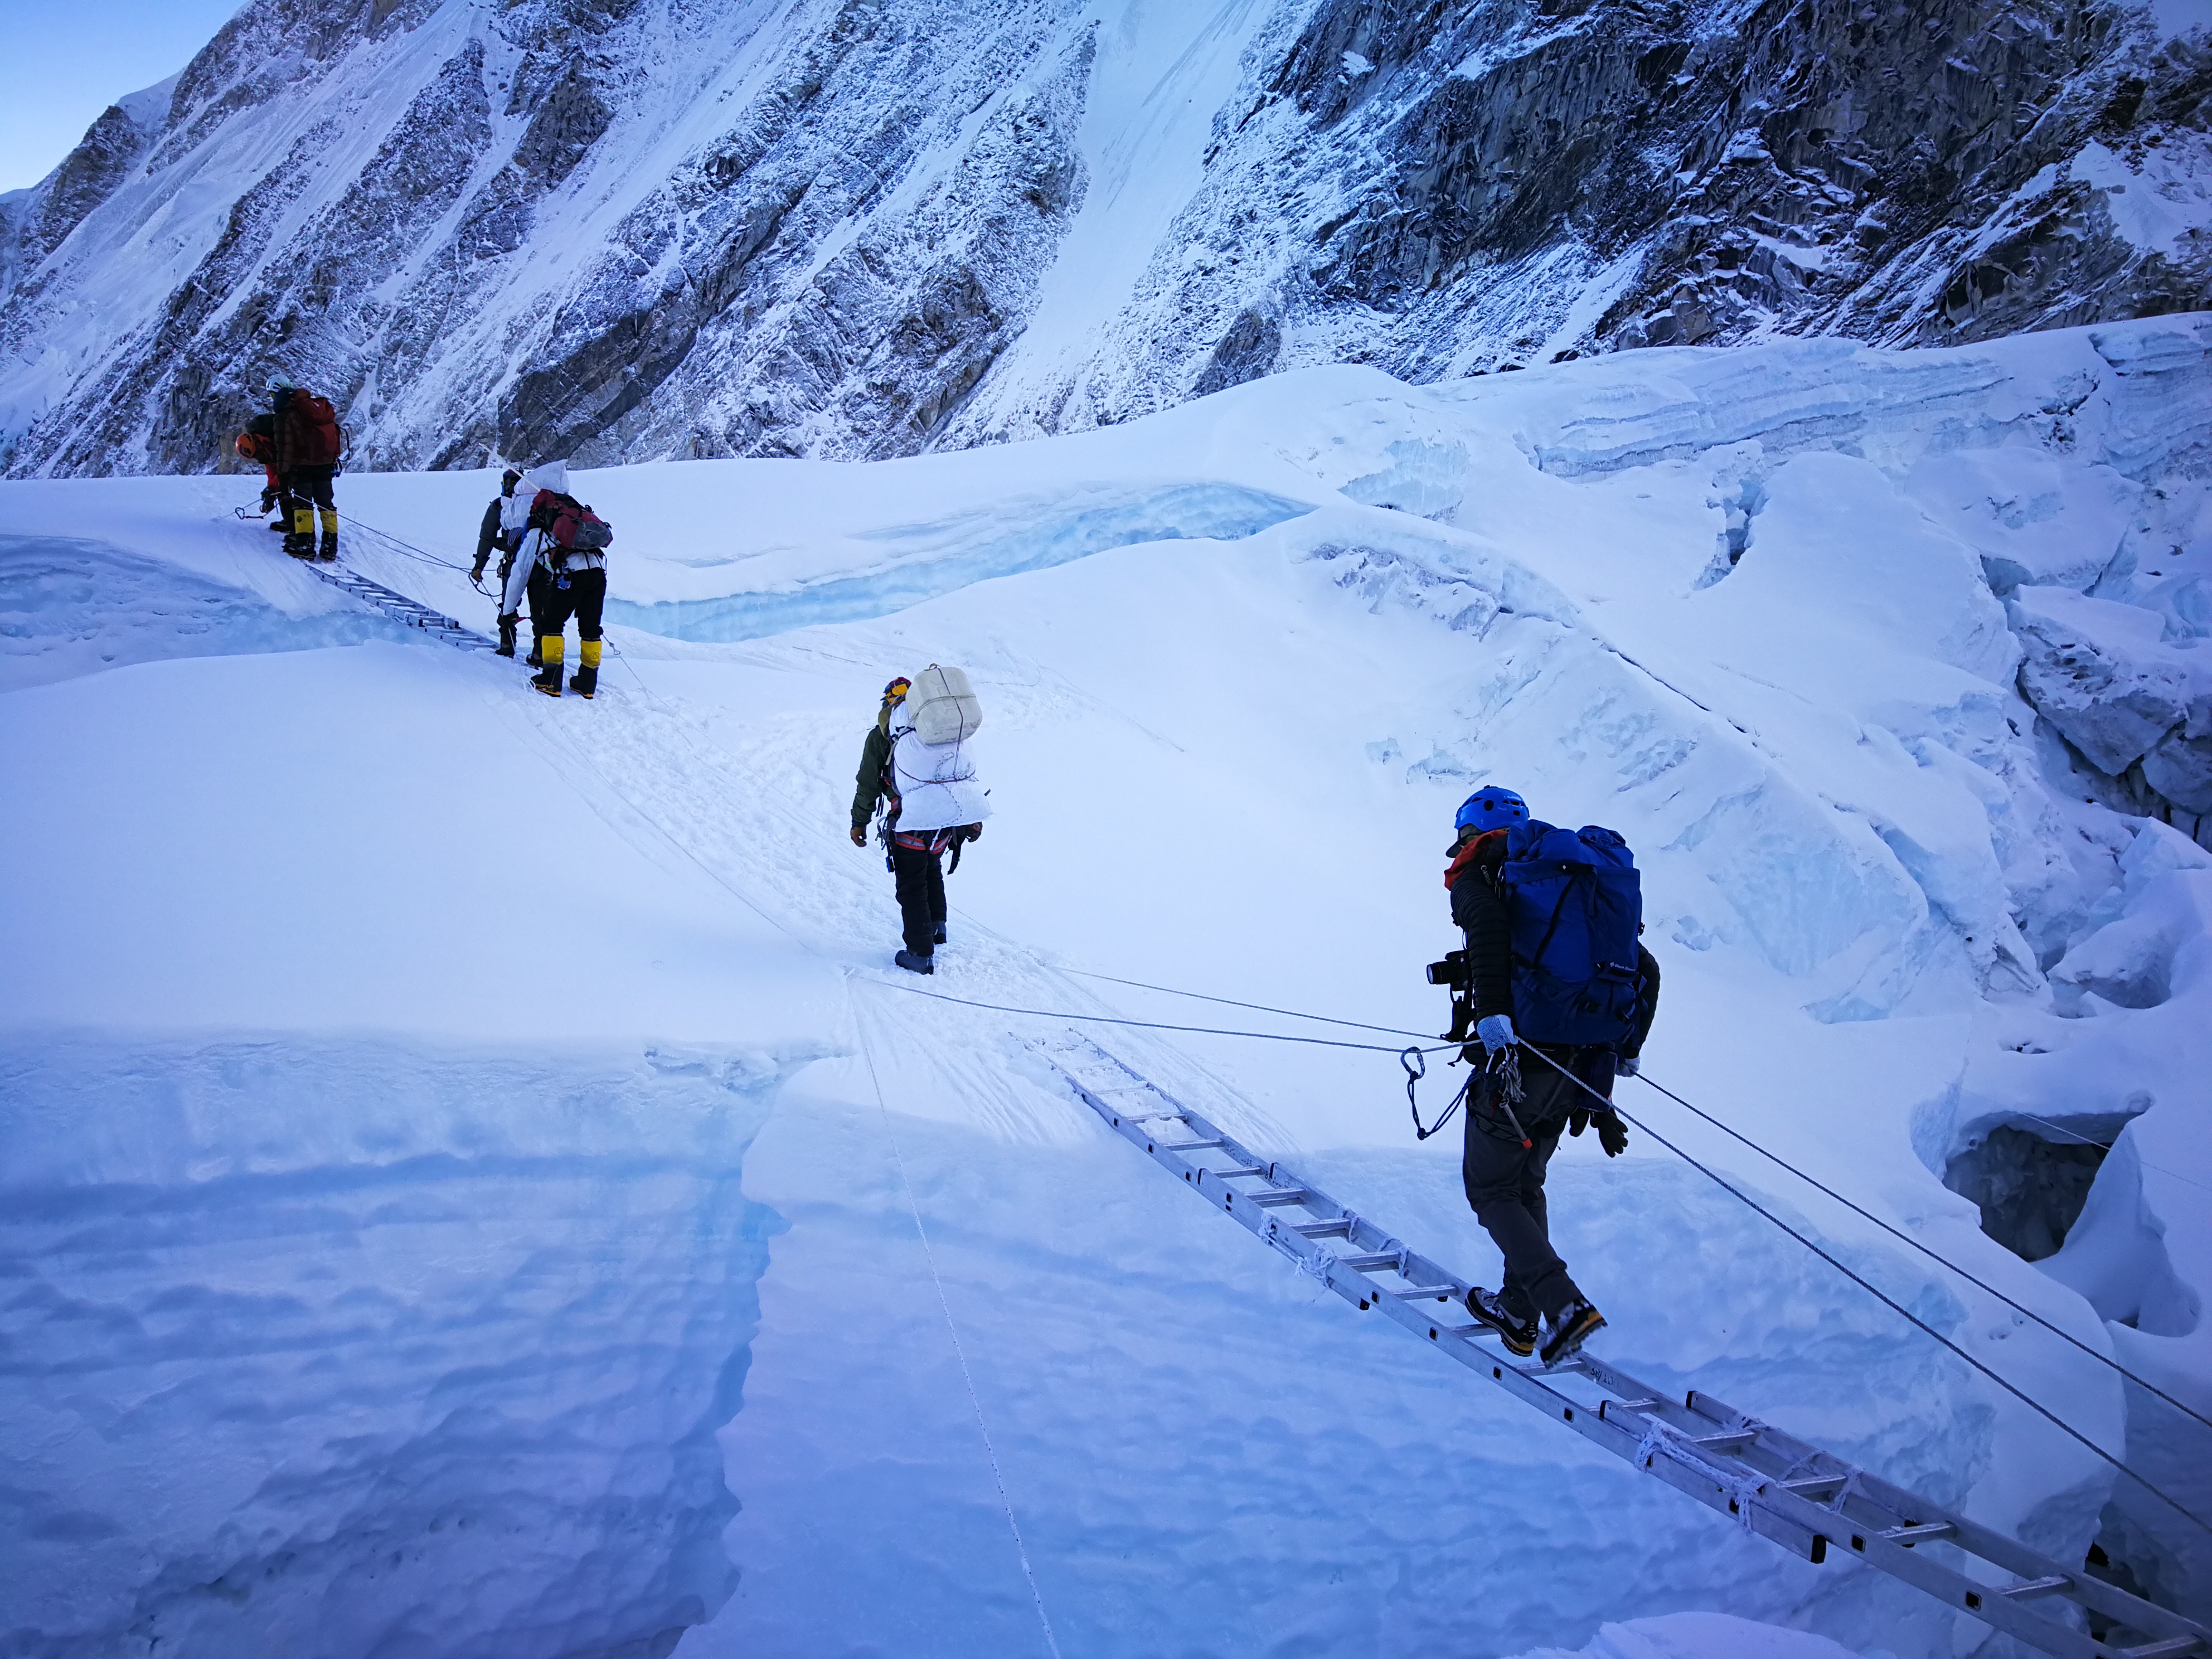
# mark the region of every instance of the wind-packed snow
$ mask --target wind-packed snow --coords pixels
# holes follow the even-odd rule
[[[1392,1037],[1161,994],[1102,975],[1420,1032],[1444,1018],[1420,965],[1454,944],[1440,880],[1452,809],[1480,781],[1509,783],[1552,820],[1617,827],[1637,851],[1665,989],[1649,1074],[2086,1343],[2209,1413],[2212,864],[2175,796],[2146,817],[2148,757],[2200,737],[2212,325],[2189,317],[1911,355],[1826,343],[1632,355],[1416,388],[1361,367],[1300,371],[1079,436],[870,465],[724,460],[576,472],[575,489],[613,524],[610,652],[595,702],[537,697],[513,665],[410,636],[282,557],[237,479],[0,485],[0,785],[9,800],[0,985],[0,1649],[27,1653],[1002,1653],[1060,1652],[1708,1653],[1952,1659],[1983,1650],[1986,1627],[1848,1562],[1798,1563],[1362,1316],[1175,1189],[1053,1081],[1072,1024],[939,1000],[1376,1042],[1374,1052],[1092,1024],[1082,1035],[1465,1273],[1498,1270],[1460,1193],[1454,1139],[1413,1143]],[[1698,1388],[2075,1565],[2096,1540],[2142,1591],[2203,1617],[2212,1588],[2205,1537],[1636,1130],[1624,1160],[1566,1141],[1551,1180],[1556,1235],[1609,1322],[1596,1351],[1665,1388]],[[1636,1082],[1620,1103],[2199,1514],[2212,1512],[2212,1434]],[[994,813],[951,882],[951,939],[926,982],[890,967],[897,921],[882,857],[845,839],[853,769],[883,682],[933,661],[966,668],[986,709],[973,750]],[[348,563],[480,627],[464,563],[490,475],[345,477]],[[2113,677],[2038,690],[2060,623]],[[2041,1229],[2064,1244],[2033,1263],[1997,1241]]]

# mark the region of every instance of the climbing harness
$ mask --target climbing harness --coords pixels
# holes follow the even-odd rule
[[[1464,1102],[1477,1075],[1471,1071],[1434,1123],[1425,1127],[1421,1122],[1416,1091],[1418,1083],[1425,1077],[1425,1051],[1417,1045],[1401,1050],[1398,1058],[1407,1074],[1406,1089],[1417,1140],[1425,1140],[1441,1131]]]
[[[1511,1048],[1491,1052],[1483,1070],[1472,1070],[1434,1123],[1423,1127],[1416,1094],[1417,1084],[1425,1077],[1425,1053],[1436,1051],[1413,1046],[1400,1051],[1399,1059],[1407,1073],[1407,1094],[1418,1140],[1425,1141],[1442,1130],[1462,1105],[1470,1100],[1479,1080],[1491,1084],[1484,1097],[1506,1120],[1525,1151],[1534,1145],[1511,1108],[1525,1100],[1516,1055]],[[1462,1044],[1446,1044],[1449,1047],[1465,1049]]]
[[[1820,1565],[1831,1553],[1858,1559],[2057,1659],[2184,1659],[2212,1654],[2212,1634],[2198,1625],[2046,1556],[1692,1389],[1678,1403],[1584,1350],[1553,1368],[1518,1364],[1485,1345],[1498,1334],[1480,1321],[1453,1322],[1471,1286],[1273,1160],[1264,1158],[1091,1042],[1072,1033],[1057,1046],[1032,1045],[1075,1095],[1108,1126],[1197,1194],[1362,1311],[1373,1310],[1547,1416],[1802,1559]],[[2092,1637],[2076,1625],[2078,1607],[2145,1638],[2126,1647]],[[1940,1544],[1967,1559],[1961,1562],[1918,1547]],[[1139,1097],[1139,1112],[1109,1101]]]

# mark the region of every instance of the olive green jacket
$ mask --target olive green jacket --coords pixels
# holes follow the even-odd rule
[[[854,828],[865,828],[873,817],[877,802],[885,793],[884,775],[893,745],[889,732],[890,708],[886,707],[866,737],[860,762],[855,778],[855,790],[852,805],[852,823]]]

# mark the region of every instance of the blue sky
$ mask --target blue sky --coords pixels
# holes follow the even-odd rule
[[[178,72],[240,6],[237,0],[0,0],[0,60],[7,66],[9,89],[0,104],[0,192],[34,185],[69,153],[94,119],[118,98]]]

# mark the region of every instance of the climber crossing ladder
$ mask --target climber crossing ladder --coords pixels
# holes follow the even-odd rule
[[[1072,1035],[1063,1044],[1038,1050],[1086,1105],[1158,1164],[1361,1310],[1376,1309],[1416,1336],[1589,1439],[1803,1559],[1820,1565],[1832,1552],[1854,1557],[2040,1650],[2066,1659],[2212,1659],[2212,1635],[2198,1626],[1881,1480],[1695,1389],[1680,1403],[1585,1352],[1553,1370],[1510,1361],[1490,1329],[1465,1316],[1466,1281],[1404,1245],[1276,1162],[1262,1158],[1091,1043]],[[2104,1624],[2108,1634],[2139,1632],[2128,1644],[2093,1638],[2073,1621],[2075,1607]],[[1956,1565],[1921,1546],[1945,1545],[1965,1559]]]

